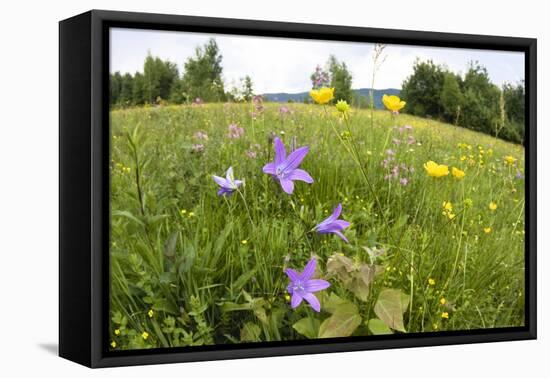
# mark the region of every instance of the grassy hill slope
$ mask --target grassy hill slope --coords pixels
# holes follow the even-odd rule
[[[426,119],[406,115],[392,116],[388,111],[376,110],[372,121],[370,111],[351,111],[348,124],[330,107],[290,103],[290,113],[280,113],[280,104],[266,103],[264,111],[251,117],[251,104],[216,104],[120,109],[111,112],[111,337],[116,349],[160,347],[373,334],[380,332],[418,332],[518,326],[524,323],[524,215],[523,148],[483,134]],[[291,143],[311,148],[300,166],[314,178],[314,184],[296,181],[293,195],[285,194],[278,183],[262,172],[262,167],[273,159],[273,135],[279,136],[289,150]],[[312,255],[317,256],[317,276],[330,282],[331,287],[316,294],[321,302],[321,313],[314,312],[305,302],[294,310],[290,308],[285,267],[301,271]],[[349,243],[333,235],[319,235],[312,229],[342,203],[342,218],[352,223],[343,232]],[[223,176],[231,165],[236,178],[246,180],[242,191],[220,198],[211,175]],[[398,313],[393,314],[401,323],[389,326],[380,312],[380,298],[399,292]],[[439,178],[429,177],[423,165],[429,160],[465,171],[462,180],[449,175]],[[334,312],[334,307],[349,309],[345,314]]]

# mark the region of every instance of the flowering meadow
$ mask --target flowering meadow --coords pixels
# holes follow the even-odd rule
[[[109,349],[116,350],[295,340],[512,327],[524,324],[524,148],[486,135],[424,118],[398,113],[407,103],[393,95],[384,97],[385,110],[358,110],[341,101],[334,101],[330,87],[310,92],[315,104],[266,103],[259,95],[247,103],[207,103],[197,100],[190,104],[134,107],[111,111],[111,165],[110,306]]]

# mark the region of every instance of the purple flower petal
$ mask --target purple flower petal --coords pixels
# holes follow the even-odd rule
[[[339,231],[334,231],[333,233],[337,235],[347,243],[349,243],[348,239]]]
[[[295,281],[300,279],[299,278],[300,274],[296,271],[294,269],[288,268],[285,271],[285,272],[291,281]]]
[[[274,161],[275,165],[277,165],[282,164],[286,157],[286,151],[283,143],[280,138],[276,137],[274,140],[275,153],[275,157]]]
[[[339,229],[342,230],[350,226],[350,222],[343,220],[336,220],[332,223]]]
[[[217,193],[219,197],[220,196],[224,195],[231,196],[233,194],[233,190],[225,188],[226,187],[221,187],[218,191]]]
[[[290,180],[296,180],[303,181],[307,183],[313,183],[314,181],[312,177],[304,170],[300,169],[295,169],[286,177]]]
[[[300,276],[300,280],[302,281],[306,281],[311,279],[315,273],[316,267],[316,258],[314,257],[308,262]]]
[[[229,182],[233,181],[233,168],[231,167],[229,167],[226,173],[226,180]]]
[[[336,219],[340,216],[342,209],[342,205],[338,204],[331,215],[320,223],[315,227],[316,231],[320,234],[335,233],[345,241],[348,242],[347,238],[343,235],[340,231],[348,227],[349,227],[350,223],[348,221]]]
[[[276,175],[276,164],[272,162],[267,164],[263,167],[263,172],[272,175]]]
[[[292,294],[291,301],[291,306],[293,309],[295,308],[302,302],[303,298],[301,295],[295,292],[295,293]]]
[[[286,158],[286,151],[283,143],[279,137],[274,138],[275,157],[273,162],[266,164],[263,168],[263,172],[271,175],[278,180],[283,190],[288,194],[292,194],[294,189],[294,180],[304,181],[308,183],[313,183],[313,179],[311,177],[306,171],[297,169],[309,150],[307,146],[299,148],[292,152]]]
[[[305,286],[305,290],[311,293],[323,290],[329,287],[330,287],[330,283],[327,281],[320,279],[311,279],[306,282]]]
[[[216,183],[221,187],[227,187],[227,183],[226,179],[223,178],[215,175],[212,175],[213,178]]]
[[[297,168],[301,163],[309,151],[309,146],[305,146],[297,149],[290,154],[284,161],[281,165],[281,170],[288,172],[293,170]]]
[[[292,282],[291,280],[291,282],[288,286],[287,284],[287,289],[288,293],[292,295],[294,292],[294,288]]]
[[[319,301],[314,294],[310,293],[306,293],[303,295],[303,299],[305,299],[311,306],[316,312],[320,312],[320,303]]]
[[[287,194],[292,194],[294,189],[294,185],[293,181],[290,180],[285,178],[280,178],[279,181],[282,188]]]
[[[330,283],[321,279],[311,279],[315,273],[316,269],[316,259],[314,256],[306,265],[304,269],[300,274],[296,271],[292,269],[286,269],[285,271],[291,280],[286,290],[292,295],[291,302],[291,307],[295,308],[305,299],[315,311],[320,312],[320,304],[318,299],[312,293],[323,290],[329,287]]]
[[[342,206],[340,202],[335,209],[334,209],[332,214],[326,219],[330,222],[334,222],[340,215],[342,210]]]

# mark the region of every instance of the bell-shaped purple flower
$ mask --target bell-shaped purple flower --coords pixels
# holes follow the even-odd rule
[[[302,273],[299,273],[293,269],[289,268],[285,270],[285,272],[291,281],[287,288],[287,290],[291,296],[291,306],[293,309],[299,306],[302,301],[306,300],[316,312],[320,312],[320,303],[316,296],[312,293],[323,290],[329,287],[330,283],[321,279],[312,279],[315,273],[316,267],[316,260],[314,256],[306,265]]]
[[[304,170],[298,168],[302,161],[309,151],[309,147],[306,146],[298,148],[286,156],[286,150],[284,145],[280,138],[276,137],[274,140],[275,153],[275,157],[273,162],[266,164],[263,168],[263,172],[270,175],[279,182],[283,190],[288,194],[292,194],[294,189],[294,181],[298,180],[308,183],[313,183],[314,181],[312,177]]]
[[[229,167],[226,173],[226,179],[215,175],[212,176],[214,180],[218,185],[220,187],[217,194],[220,196],[224,195],[229,196],[245,182],[241,180],[235,180],[233,173],[233,167]]]
[[[349,243],[348,239],[340,232],[351,224],[347,221],[338,219],[341,213],[342,209],[342,205],[338,204],[331,215],[320,223],[314,228],[319,234],[325,234],[332,233],[337,235],[346,242]]]

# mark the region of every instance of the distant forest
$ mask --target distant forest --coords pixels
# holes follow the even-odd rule
[[[525,91],[523,82],[514,84],[506,84],[500,87],[491,82],[487,70],[475,62],[471,63],[466,74],[462,76],[430,61],[415,61],[412,74],[403,83],[401,91],[392,88],[390,94],[398,94],[408,103],[403,112],[446,122],[485,133],[517,143],[523,143],[525,134]],[[110,103],[112,107],[124,107],[148,104],[171,103],[177,104],[194,102],[198,97],[203,102],[238,101],[250,101],[254,93],[252,78],[248,75],[240,79],[241,84],[228,90],[224,87],[223,76],[222,56],[215,40],[211,38],[206,44],[195,49],[195,54],[184,63],[184,71],[180,73],[176,64],[148,54],[143,65],[143,71],[134,74],[115,72],[110,75]],[[345,63],[333,56],[329,56],[325,70],[318,66],[311,76],[312,87],[327,86],[335,87],[336,100],[343,99],[355,106],[363,108],[378,105],[380,93],[370,92],[375,98],[369,100],[369,90],[351,90],[353,78]],[[295,101],[296,95],[304,102],[310,102],[309,98],[300,94],[291,95],[280,93],[265,96],[267,100],[286,99],[290,102]]]
[[[431,61],[416,61],[413,69],[413,74],[404,81],[400,96],[408,102],[403,112],[424,117],[429,117],[488,134],[517,143],[523,143],[525,134],[525,90],[523,81],[515,84],[505,84],[501,88],[491,82],[487,70],[476,62],[472,62],[464,76],[459,75],[440,65],[435,64]]]

